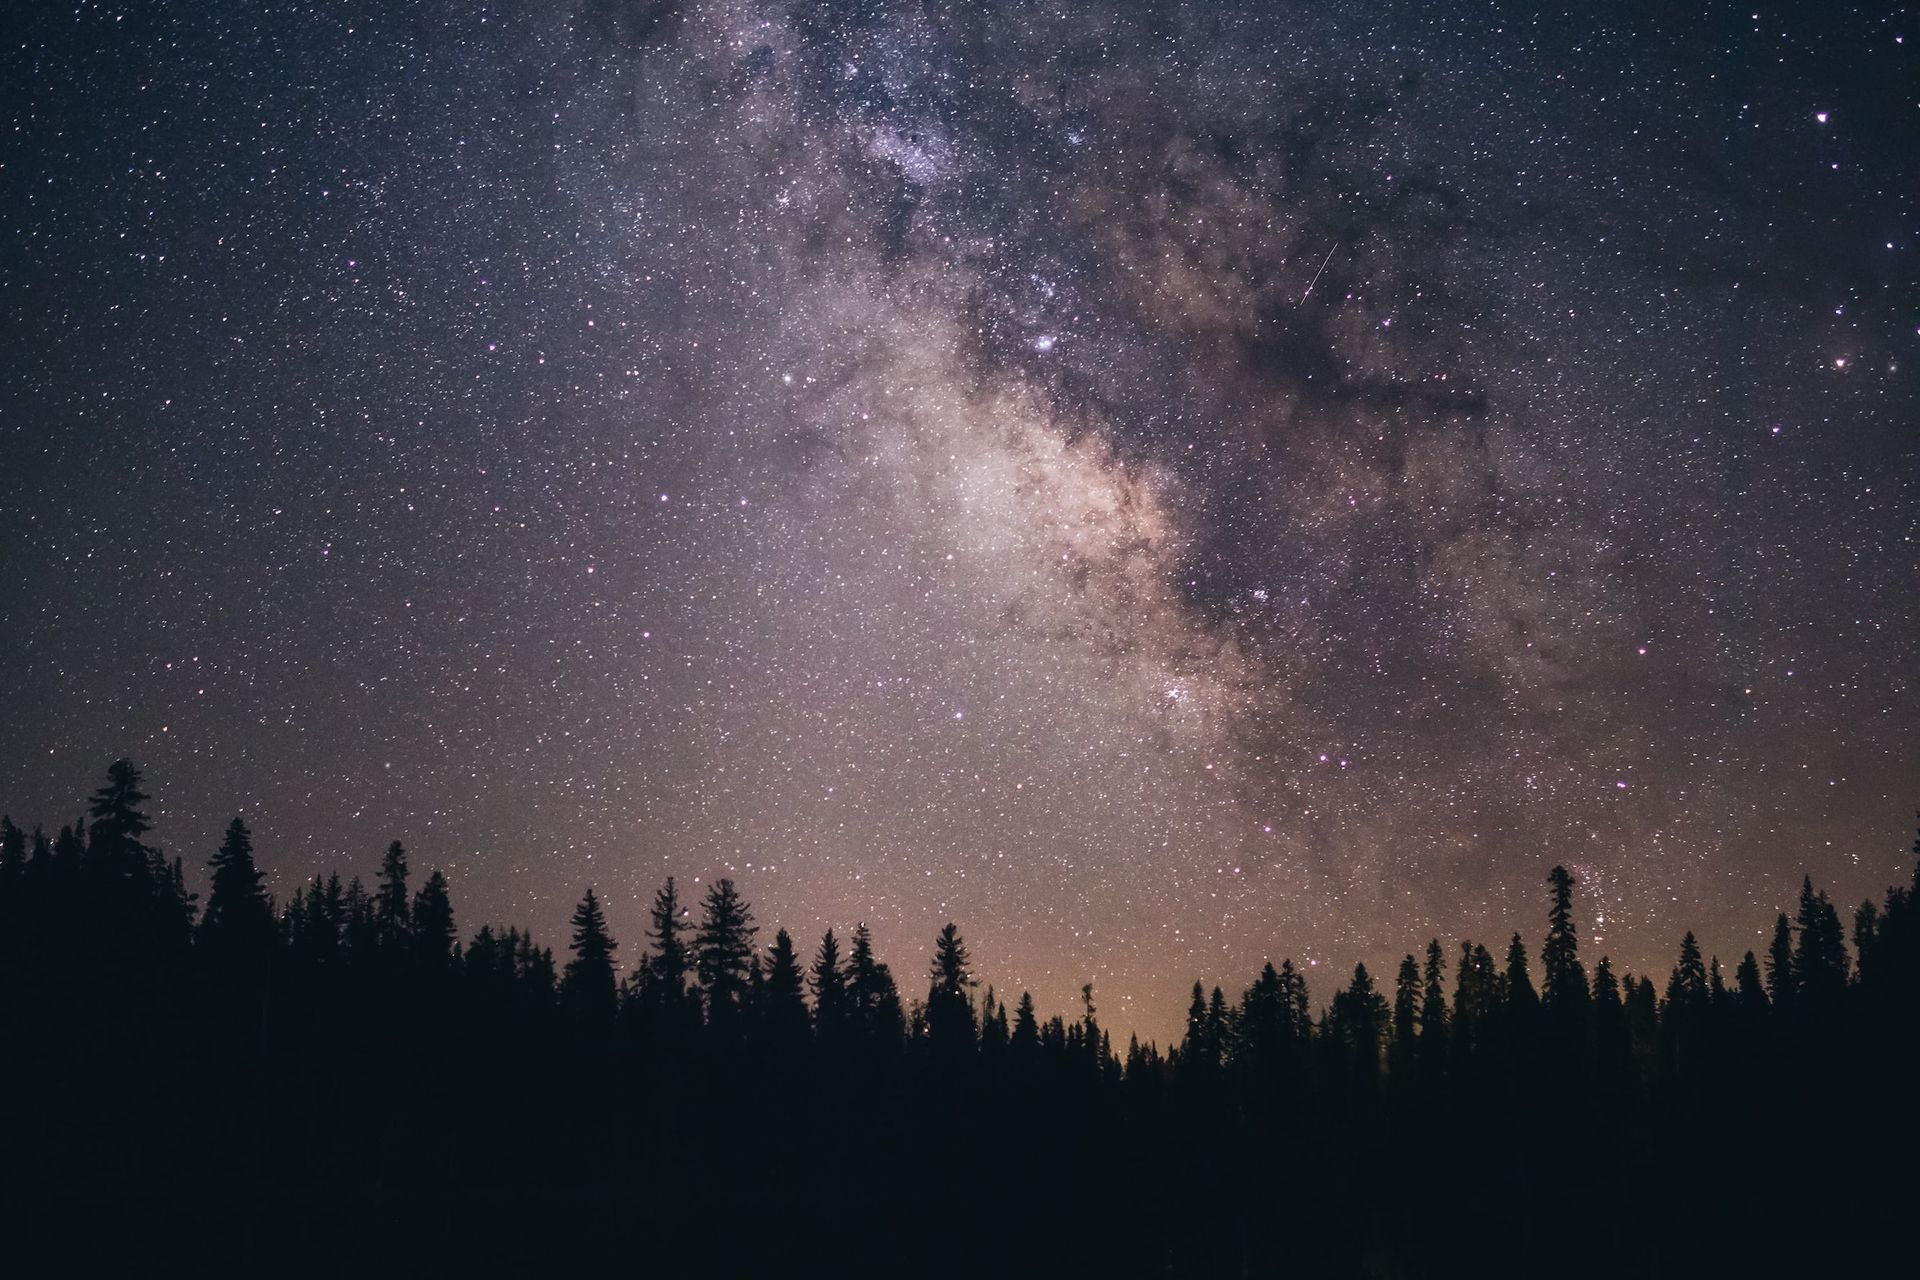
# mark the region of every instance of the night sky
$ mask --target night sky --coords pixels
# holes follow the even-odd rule
[[[1540,936],[1550,865],[1579,875],[1585,953],[1663,976],[1686,927],[1730,966],[1811,874],[1845,904],[1905,877],[1920,776],[1920,15],[1899,6],[1385,3],[1102,5],[851,3],[28,4],[0,28],[0,802],[18,822],[66,823],[115,755],[147,769],[160,843],[200,867],[237,810],[281,899],[317,870],[372,877],[387,839],[448,870],[462,923],[519,922],[553,946],[590,881],[631,964],[654,888],[736,877],[769,937],[868,923],[912,995],[937,926],[960,922],[981,979],[1068,1011],[1090,979],[1107,1025],[1168,1039],[1195,977],[1239,991],[1266,958],[1295,957],[1323,1001],[1356,959],[1380,970],[1429,938]]]

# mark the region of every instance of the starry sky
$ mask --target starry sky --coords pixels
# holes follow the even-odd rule
[[[1108,1026],[1168,1039],[1195,977],[1239,989],[1268,957],[1307,963],[1318,1001],[1356,959],[1381,968],[1428,938],[1538,936],[1551,864],[1580,876],[1587,956],[1664,974],[1683,928],[1731,962],[1811,874],[1849,903],[1904,876],[1919,782],[1920,16],[1900,5],[1364,3],[1085,4],[612,0],[527,4],[195,2],[32,6],[5,19],[0,208],[0,801],[18,821],[68,822],[110,758],[129,754],[148,771],[161,843],[201,865],[233,812],[245,814],[276,892],[330,867],[370,877],[390,837],[449,873],[464,927],[516,921],[553,944],[591,881],[631,962],[654,887],[735,876],[763,922],[811,938],[865,919],[902,975],[917,974],[939,924],[960,921],[982,979],[1065,1011],[1090,979]]]

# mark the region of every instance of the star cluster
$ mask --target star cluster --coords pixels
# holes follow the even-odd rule
[[[11,342],[0,386],[0,778],[15,819],[60,823],[106,759],[127,753],[150,771],[164,842],[196,863],[238,808],[282,894],[319,869],[361,872],[394,835],[450,874],[464,922],[523,921],[551,940],[588,881],[636,948],[646,899],[665,876],[739,878],[762,918],[806,935],[866,919],[897,966],[958,919],[985,978],[1064,1009],[1092,979],[1114,1024],[1167,1038],[1194,977],[1234,984],[1281,954],[1316,968],[1389,960],[1428,938],[1536,933],[1547,866],[1579,874],[1597,945],[1625,966],[1662,970],[1683,927],[1737,957],[1809,873],[1849,901],[1904,875],[1903,818],[1915,799],[1919,289],[1911,150],[1920,130],[1913,15],[1898,6],[1544,14],[1524,6],[1349,3],[1067,6],[598,0],[560,7],[215,4],[88,5],[30,20],[7,51],[0,306]]]

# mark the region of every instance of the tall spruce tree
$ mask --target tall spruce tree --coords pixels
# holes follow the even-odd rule
[[[977,1030],[971,992],[974,983],[970,973],[970,956],[955,924],[949,921],[936,937],[934,953],[929,968],[929,990],[926,1002],[926,1015],[929,1044],[936,1053],[951,1056],[971,1051],[976,1044]]]
[[[779,1050],[789,1051],[806,1041],[810,1033],[811,1024],[804,994],[805,982],[790,935],[783,927],[778,930],[767,957],[762,995],[765,1032],[769,1043]]]
[[[753,937],[757,930],[747,905],[731,878],[721,878],[711,885],[703,901],[703,917],[695,934],[694,955],[696,972],[703,992],[710,1025],[720,1029],[733,1027],[747,995],[754,956]]]
[[[572,936],[569,948],[573,958],[567,963],[561,982],[561,999],[571,1009],[594,1020],[610,1022],[616,1009],[617,987],[612,956],[617,944],[610,935],[600,903],[590,885],[571,918]]]
[[[837,1042],[847,1033],[849,1022],[849,995],[847,987],[847,975],[843,967],[838,940],[830,927],[824,933],[809,970],[808,986],[814,1000],[814,1021],[818,1035],[823,1042]]]
[[[1875,962],[1873,958],[1875,952],[1879,922],[1879,910],[1877,904],[1869,897],[1855,909],[1853,925],[1854,963],[1857,980],[1864,983],[1868,977],[1868,970]]]
[[[1030,992],[1023,991],[1015,1012],[1009,1040],[1009,1049],[1016,1054],[1026,1056],[1038,1052],[1040,1031],[1033,999]]]
[[[998,1058],[1008,1046],[1011,1034],[1008,1009],[1005,1000],[996,1000],[994,989],[989,987],[983,1006],[981,1022],[981,1045],[983,1053]]]
[[[396,840],[390,843],[383,858],[374,905],[374,916],[381,945],[391,948],[404,947],[410,928],[410,903],[408,891],[408,862],[406,852],[401,842]]]
[[[1397,970],[1392,1013],[1392,1039],[1390,1049],[1390,1063],[1395,1072],[1405,1072],[1411,1068],[1417,1045],[1417,1029],[1422,998],[1420,966],[1411,953],[1404,956]]]
[[[670,876],[661,889],[657,890],[649,914],[648,938],[650,949],[641,966],[638,989],[643,1008],[660,1026],[681,1026],[694,1020],[688,985],[693,972],[692,959],[684,937],[692,928],[678,899],[676,880]]]
[[[1709,1006],[1710,994],[1708,977],[1699,946],[1693,932],[1689,931],[1683,936],[1679,958],[1671,974],[1665,997],[1669,1016],[1697,1016]]]
[[[1766,963],[1767,992],[1775,1008],[1786,1008],[1792,1004],[1798,988],[1795,970],[1792,926],[1785,912],[1778,914],[1769,947]]]
[[[440,870],[434,869],[411,903],[411,934],[414,950],[431,968],[442,968],[451,962],[455,943],[456,929],[448,882]]]
[[[1811,1007],[1830,1008],[1838,1003],[1847,986],[1849,962],[1844,940],[1844,932],[1837,912],[1824,891],[1815,892],[1808,876],[1803,882],[1797,917],[1798,943],[1794,956],[1797,993]]]
[[[1574,878],[1563,866],[1556,865],[1548,875],[1552,895],[1547,936],[1541,954],[1543,973],[1542,1003],[1559,1018],[1574,1016],[1584,1010],[1589,998],[1586,974],[1578,956],[1578,941],[1571,903]]]
[[[142,807],[150,798],[142,789],[142,775],[129,759],[121,758],[108,767],[107,782],[89,799],[88,814],[92,820],[87,832],[86,857],[94,868],[118,876],[145,876],[154,852],[142,840],[152,827]],[[79,824],[75,824],[76,835],[80,834]]]
[[[1368,1087],[1377,1080],[1381,1046],[1386,1033],[1389,1010],[1386,999],[1378,993],[1364,964],[1357,964],[1348,988],[1335,996],[1327,1014],[1333,1040],[1344,1049],[1347,1065],[1355,1080]]]
[[[275,932],[272,910],[254,859],[250,831],[242,819],[236,816],[229,824],[220,847],[208,863],[211,871],[209,895],[199,926],[199,941],[214,956],[231,961],[261,960],[273,945]]]
[[[1530,977],[1526,948],[1520,934],[1516,932],[1511,938],[1501,983],[1505,1009],[1510,1022],[1523,1029],[1530,1024],[1539,1007],[1539,998]]]
[[[377,946],[379,934],[373,903],[359,877],[355,875],[349,882],[342,900],[344,914],[342,931],[345,952],[356,963],[365,963],[370,960]]]
[[[1759,964],[1753,951],[1748,950],[1736,970],[1735,981],[1735,1006],[1749,1011],[1764,1011],[1769,1003],[1762,978]]]
[[[897,987],[889,967],[875,956],[871,932],[864,922],[856,927],[848,958],[849,1009],[856,1036],[871,1049],[887,1053],[898,1048],[906,1034],[906,1018]]]
[[[1444,950],[1438,939],[1432,939],[1427,949],[1423,974],[1422,1000],[1419,1015],[1419,1060],[1431,1074],[1440,1071],[1446,1059],[1449,1021],[1445,992],[1445,963]]]

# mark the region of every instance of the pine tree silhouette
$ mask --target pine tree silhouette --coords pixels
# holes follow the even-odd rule
[[[617,945],[609,933],[603,911],[590,886],[571,917],[572,937],[570,947],[573,957],[566,966],[561,984],[561,998],[569,1008],[593,1020],[610,1023],[615,1012],[617,990],[612,956]]]
[[[876,958],[869,928],[862,922],[856,928],[848,959],[850,1011],[857,1038],[871,1049],[886,1053],[898,1048],[906,1033],[906,1020],[896,984],[887,965]]]
[[[648,934],[650,952],[641,964],[638,989],[643,1015],[653,1023],[654,1032],[671,1037],[685,1033],[698,1019],[698,1011],[688,991],[693,971],[692,959],[684,937],[692,929],[678,900],[676,881],[670,876],[655,897],[650,908]]]
[[[85,855],[97,870],[120,877],[139,877],[146,873],[152,851],[141,840],[152,826],[141,808],[150,798],[141,788],[141,774],[129,759],[121,758],[109,766],[107,783],[89,800],[88,813],[92,821]]]
[[[1516,933],[1511,937],[1501,984],[1502,997],[1509,1018],[1523,1026],[1528,1025],[1539,1006],[1539,998],[1530,978],[1526,948],[1520,935]]]
[[[1836,1006],[1848,984],[1849,961],[1844,942],[1843,930],[1837,913],[1824,891],[1815,892],[1808,876],[1803,881],[1797,918],[1798,944],[1794,954],[1794,970],[1797,995],[1810,1006],[1825,1009]]]
[[[1735,997],[1737,1006],[1745,1010],[1765,1012],[1769,1004],[1759,965],[1753,951],[1748,950],[1736,970],[1736,988]]]
[[[1697,1015],[1704,1012],[1709,1002],[1708,978],[1699,946],[1690,930],[1683,936],[1679,959],[1671,974],[1665,997],[1667,1006],[1690,1015]]]
[[[446,967],[452,958],[456,935],[455,920],[447,881],[442,871],[435,869],[414,898],[411,907],[411,935],[416,953],[431,967],[437,969]]]
[[[1009,1042],[1010,1051],[1017,1055],[1029,1056],[1039,1051],[1039,1027],[1033,999],[1030,992],[1023,991],[1014,1016]]]
[[[1393,1072],[1404,1075],[1412,1066],[1417,1046],[1417,1028],[1422,998],[1420,967],[1411,953],[1404,956],[1397,969],[1392,1014],[1389,1066]]]
[[[206,907],[199,924],[199,942],[224,962],[262,964],[275,939],[276,931],[271,908],[253,854],[250,830],[240,817],[233,818],[218,850],[210,860],[210,886]]]
[[[1879,920],[1879,910],[1877,904],[1869,897],[1855,909],[1853,927],[1854,963],[1857,980],[1864,983],[1867,979],[1868,971],[1874,962],[1873,955],[1876,945]]]
[[[1615,1092],[1624,1090],[1628,1083],[1627,1075],[1632,1055],[1632,1036],[1620,984],[1607,957],[1603,956],[1596,965],[1591,988],[1591,1010],[1597,1067],[1603,1087]]]
[[[1548,931],[1541,955],[1543,971],[1542,1004],[1559,1018],[1577,1017],[1586,1007],[1589,997],[1586,974],[1578,957],[1577,932],[1572,913],[1571,900],[1575,880],[1563,866],[1556,865],[1548,875],[1552,896]]]
[[[1370,1087],[1377,1081],[1381,1046],[1386,1034],[1389,1010],[1386,999],[1378,993],[1364,964],[1357,964],[1347,988],[1334,997],[1327,1019],[1330,1039],[1343,1048],[1348,1071],[1363,1086]]]
[[[1011,1030],[1006,1003],[997,999],[994,989],[989,986],[983,1005],[981,1021],[981,1048],[983,1053],[991,1058],[999,1058],[1009,1046]]]
[[[956,925],[949,921],[936,937],[935,948],[929,971],[929,991],[926,1002],[926,1017],[929,1041],[935,1052],[949,1056],[970,1052],[975,1047],[977,1030],[971,996],[973,982],[969,971],[970,957]]]
[[[703,901],[703,918],[695,935],[695,968],[703,991],[710,1026],[731,1032],[736,1029],[745,1002],[754,955],[752,937],[757,931],[748,908],[731,879],[723,878],[711,885]]]
[[[823,935],[810,968],[808,983],[814,1002],[814,1020],[819,1037],[823,1043],[840,1043],[848,1033],[850,1022],[850,998],[848,990],[848,977],[842,965],[838,941],[830,927]]]
[[[401,842],[396,840],[391,843],[385,853],[378,881],[378,889],[374,903],[374,916],[379,944],[397,950],[406,944],[410,928],[410,906],[408,892],[408,864],[406,852]]]
[[[1798,988],[1798,980],[1795,971],[1792,927],[1786,914],[1781,912],[1777,918],[1766,961],[1767,992],[1774,1006],[1783,1009],[1792,1005]]]
[[[379,930],[373,903],[359,878],[355,876],[350,880],[343,897],[344,922],[342,930],[346,953],[354,962],[363,964],[371,960],[379,939]]]
[[[771,1045],[789,1052],[804,1044],[811,1032],[811,1023],[803,992],[804,980],[790,935],[785,929],[779,929],[768,954],[762,996],[766,1034]]]
[[[1432,939],[1427,949],[1423,977],[1422,1000],[1419,1015],[1419,1060],[1430,1077],[1439,1075],[1447,1059],[1449,1022],[1445,993],[1445,964],[1444,951],[1438,939]]]

